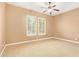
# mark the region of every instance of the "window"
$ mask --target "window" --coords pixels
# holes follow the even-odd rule
[[[34,16],[29,16],[28,14],[27,19],[27,36],[31,36],[42,35],[46,35],[46,19],[42,17],[37,18]]]
[[[39,17],[38,20],[38,35],[46,35],[46,19],[41,17]]]
[[[32,36],[36,35],[36,21],[34,16],[27,16],[27,36]]]

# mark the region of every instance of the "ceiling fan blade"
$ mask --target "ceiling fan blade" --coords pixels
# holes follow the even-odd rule
[[[47,10],[44,10],[43,13],[47,12]]]
[[[56,7],[56,5],[51,6],[54,7]]]
[[[55,11],[61,11],[58,9],[52,9]]]
[[[43,9],[47,9],[47,7],[39,7]]]

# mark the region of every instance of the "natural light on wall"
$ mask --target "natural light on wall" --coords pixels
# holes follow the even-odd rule
[[[42,35],[46,35],[46,19],[42,17],[30,16],[29,14],[26,19],[27,21],[26,22],[27,28],[26,26],[27,31],[26,29],[27,36],[31,36]]]

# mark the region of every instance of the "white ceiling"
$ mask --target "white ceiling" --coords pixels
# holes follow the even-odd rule
[[[40,7],[47,7],[48,6],[47,2],[10,2],[7,4],[11,4],[16,5],[16,6],[25,8],[33,10],[38,12],[43,13],[43,11],[44,9]],[[79,8],[79,2],[56,2],[56,5],[58,6],[54,7],[61,10],[58,12],[53,12],[53,15],[50,16],[52,16],[60,14],[71,10],[77,8]],[[48,13],[45,14],[50,15]]]

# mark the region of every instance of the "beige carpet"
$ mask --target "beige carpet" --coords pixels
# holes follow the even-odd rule
[[[52,57],[61,56],[59,57],[63,56],[64,57],[69,56],[67,57],[71,56],[76,57],[74,56],[79,56],[79,45],[67,42],[54,39],[48,39],[50,40],[46,40],[37,42],[27,43],[16,45],[6,47],[5,51],[3,52],[3,56],[7,57],[8,56],[12,57],[13,56],[17,56],[18,58],[18,56],[22,57],[24,56],[28,56],[35,57],[33,56],[37,57],[41,57],[39,56],[44,57]]]

